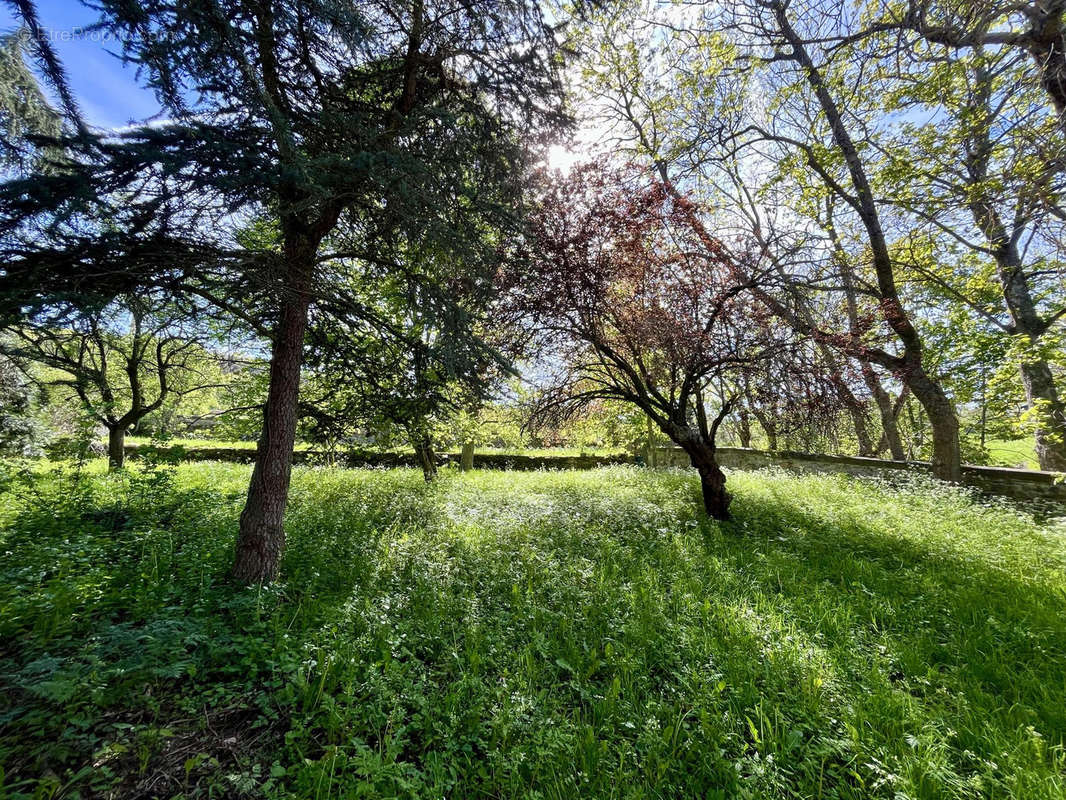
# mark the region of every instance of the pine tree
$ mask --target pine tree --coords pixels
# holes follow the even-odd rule
[[[270,338],[272,355],[263,430],[238,538],[234,575],[246,582],[271,581],[278,573],[307,326],[310,316],[340,307],[358,314],[357,300],[343,290],[344,271],[331,266],[351,260],[384,276],[404,272],[392,243],[407,238],[460,257],[469,238],[482,239],[483,221],[511,216],[500,196],[517,196],[523,151],[514,145],[562,122],[554,34],[533,0],[452,0],[427,7],[422,0],[336,3],[321,0],[103,0],[101,26],[120,41],[123,58],[138,66],[168,114],[167,120],[119,134],[71,137],[64,142],[74,163],[63,174],[10,181],[0,189],[0,255],[9,266],[0,286],[7,312],[46,304],[56,297],[107,295],[149,284],[198,293],[231,310]],[[257,249],[243,246],[237,231],[266,218],[272,233]]]

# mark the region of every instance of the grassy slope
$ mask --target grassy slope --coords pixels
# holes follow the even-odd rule
[[[1027,438],[1015,440],[997,439],[988,440],[986,444],[989,456],[989,463],[993,465],[1031,469],[1039,469],[1035,451],[1035,440],[1032,436]]]
[[[618,468],[576,473],[453,473],[429,488],[415,471],[296,471],[283,585],[266,591],[233,589],[223,582],[248,469],[237,465],[182,465],[176,489],[164,477],[96,481],[94,495],[78,501],[68,486],[34,502],[24,489],[0,495],[4,558],[0,568],[0,741],[6,788],[29,792],[38,780],[101,792],[116,783],[121,794],[329,797],[1064,797],[1066,777],[1066,530],[929,485],[900,490],[843,478],[737,473],[730,477],[737,521],[723,526],[698,521],[692,476]]]

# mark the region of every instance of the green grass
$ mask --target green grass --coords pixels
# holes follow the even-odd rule
[[[248,471],[243,465],[186,464],[176,469],[86,480],[9,473],[0,501],[0,756],[3,797],[630,798],[728,797],[1047,798],[1066,796],[1066,528],[929,483],[898,488],[841,477],[733,472],[735,522],[719,525],[699,519],[692,473],[618,468],[573,472],[447,474],[428,487],[416,471],[299,469],[295,472],[283,582],[268,589],[237,589],[225,580]]]
[[[989,456],[989,464],[996,466],[1001,466],[1030,469],[1039,469],[1039,464],[1036,457],[1034,437],[1015,440],[993,439],[987,441],[986,446]]]

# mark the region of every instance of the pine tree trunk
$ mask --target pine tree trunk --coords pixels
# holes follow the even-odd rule
[[[474,461],[475,445],[471,442],[464,442],[461,451],[460,467],[461,471],[466,472],[471,471],[474,466]]]
[[[125,454],[125,427],[120,425],[108,429],[108,467],[109,471],[116,471],[124,468]]]
[[[284,300],[273,345],[268,395],[264,413],[264,421],[245,506],[241,515],[233,574],[242,583],[265,583],[277,578],[285,538],[283,524],[287,503],[297,419],[297,409],[303,354],[304,336],[307,328],[309,300],[308,291],[312,263],[306,262],[302,269],[294,270],[293,292]]]

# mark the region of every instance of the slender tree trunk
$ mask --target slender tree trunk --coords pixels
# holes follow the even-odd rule
[[[651,417],[647,415],[646,420],[646,466],[650,468],[655,468],[658,464],[658,456],[656,449],[655,424]]]
[[[304,252],[302,262],[294,264],[290,273],[290,293],[283,302],[273,345],[269,385],[263,425],[245,506],[241,515],[233,574],[236,579],[245,583],[265,583],[277,578],[285,538],[283,524],[287,503],[297,419],[297,409],[305,335],[308,319],[310,279],[313,261]]]
[[[846,407],[856,434],[858,447],[858,456],[870,457],[874,456],[874,445],[869,433],[867,425],[867,420],[861,406],[851,402],[845,402]],[[853,394],[851,400],[855,400]]]
[[[1023,261],[1014,237],[1010,236],[994,206],[984,202],[976,202],[970,205],[973,216],[990,242],[996,245],[994,253],[1004,301],[1013,323],[1013,331],[1024,335],[1035,348],[1049,327],[1038,311],[1024,268]],[[1041,357],[1030,360],[1024,357],[1019,366],[1029,408],[1037,410],[1038,420],[1035,432],[1037,456],[1041,470],[1066,471],[1066,405],[1058,392],[1052,371],[1045,358]]]
[[[788,3],[774,0],[770,4],[778,24],[778,30],[791,49],[788,55],[802,70],[821,107],[850,178],[854,192],[849,202],[866,229],[872,264],[877,281],[881,315],[903,345],[902,366],[905,380],[932,422],[934,445],[932,472],[942,480],[957,482],[961,476],[959,425],[952,404],[943,390],[926,372],[923,363],[923,349],[920,336],[901,302],[895,280],[893,260],[881,222],[877,201],[860,152],[845,123],[845,116],[809,52],[802,36],[793,27],[788,17]],[[841,194],[829,180],[827,187]]]
[[[757,421],[767,437],[767,446],[770,451],[778,451],[778,442],[776,426],[769,416],[757,410],[753,409],[753,413]]]
[[[894,461],[906,461],[906,454],[899,431],[897,413],[890,396],[884,388],[872,365],[868,362],[861,362],[861,368],[864,379],[873,396],[879,412],[883,434],[883,442],[887,446]],[[878,453],[882,450],[879,443]]]
[[[1036,409],[1039,418],[1035,433],[1037,454],[1041,470],[1066,471],[1066,405],[1058,393],[1053,374],[1045,358],[1041,357],[1030,360],[1024,357],[1019,367],[1029,409]],[[1013,321],[1015,331],[1025,336],[1035,348],[1048,327],[1038,311],[1023,268],[1022,259],[1014,240],[1008,237],[993,209],[975,204],[975,218],[979,216],[979,222],[984,222],[989,238],[1000,243],[996,251],[997,265],[1005,303]]]
[[[125,427],[120,424],[108,429],[108,467],[109,471],[116,471],[124,468],[125,454]]]
[[[916,416],[913,405],[908,398],[905,407],[910,428],[910,436],[908,439],[908,460],[915,461],[915,445],[919,448],[923,445],[924,439],[924,435],[920,418],[920,414]]]
[[[980,447],[983,456],[986,448],[987,420],[987,413],[988,409],[987,400],[987,384],[983,368],[981,374],[981,405],[980,428]]]
[[[750,417],[748,411],[742,408],[738,413],[737,417],[738,423],[738,434],[742,448],[751,448],[751,434]]]
[[[872,456],[874,444],[868,430],[868,422],[864,412],[863,405],[855,396],[845,381],[838,361],[834,354],[828,346],[821,342],[817,342],[817,346],[829,370],[835,393],[849,415],[855,432],[860,456]]]
[[[1042,470],[1066,472],[1066,405],[1058,395],[1052,372],[1044,358],[1031,362],[1023,362],[1021,366],[1021,374],[1027,397],[1029,408],[1036,408],[1040,416],[1040,421],[1035,431],[1036,449],[1039,465]]]
[[[427,435],[420,438],[416,443],[415,447],[416,455],[422,468],[425,480],[428,484],[436,477],[437,471],[436,457],[430,437]]]
[[[899,432],[897,418],[890,396],[885,390],[875,369],[870,361],[856,356],[864,382],[874,399],[879,412],[882,429],[882,439],[874,449],[872,455],[879,455],[884,446],[888,446],[893,460],[905,462],[906,458]],[[861,328],[858,311],[858,302],[851,271],[848,265],[847,254],[834,229],[830,223],[830,235],[837,258],[841,265],[840,275],[844,291],[850,334],[856,341],[861,339]],[[827,200],[827,215],[831,224],[832,206]]]
[[[461,471],[466,472],[471,471],[474,466],[474,460],[475,446],[473,442],[464,442],[462,446],[460,464]]]
[[[1035,348],[1050,326],[1038,309],[1025,269],[1019,243],[1025,231],[1025,223],[1016,216],[1012,222],[1007,222],[994,201],[983,193],[994,146],[991,121],[993,113],[991,103],[993,75],[980,67],[976,74],[977,82],[971,104],[971,111],[981,110],[986,124],[975,127],[966,144],[967,157],[965,163],[970,180],[967,189],[976,190],[968,205],[973,219],[992,248],[1003,298],[1013,324],[1007,332],[1023,334]],[[1043,357],[1029,359],[1024,356],[1019,366],[1029,408],[1037,410],[1038,424],[1035,433],[1037,454],[1041,469],[1066,470],[1066,406],[1058,394],[1051,369]],[[1043,85],[1051,96],[1063,122],[1066,111],[1066,33],[1063,29],[1063,16],[1066,11],[1066,0],[1050,0],[1034,5],[1030,21],[1034,27],[1028,46],[1041,71]]]

